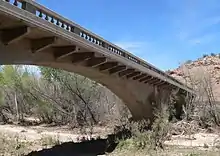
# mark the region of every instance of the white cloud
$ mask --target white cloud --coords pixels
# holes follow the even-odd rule
[[[116,45],[130,52],[135,51],[137,52],[138,50],[144,48],[142,47],[146,46],[146,43],[144,42],[131,41],[125,42],[127,41],[123,41],[121,42],[115,42]]]
[[[124,49],[130,52],[140,58],[162,70],[166,70],[173,66],[173,62],[169,60],[174,60],[173,56],[174,57],[175,57],[172,53],[168,52],[170,53],[165,52],[159,53],[158,52],[157,46],[151,42],[131,41],[122,41],[118,42],[115,42],[113,43]]]
[[[189,39],[188,42],[193,45],[204,44],[205,44],[209,43],[215,39],[215,35],[213,34],[207,34],[203,36],[199,36],[198,38]]]
[[[179,31],[181,32],[178,32],[176,36],[178,37],[176,38],[179,38],[181,40],[186,40],[188,38],[189,34],[188,33],[184,31]]]
[[[220,23],[220,16],[215,16],[217,17],[213,17],[206,20],[206,23],[208,23],[204,26],[210,26],[215,25]]]
[[[217,26],[220,22],[220,14],[216,13],[216,11],[218,11],[220,7],[219,3],[207,3],[206,1],[202,1],[200,4],[199,1],[192,1],[195,3],[192,3],[188,1],[187,1],[181,5],[181,7],[177,5],[178,10],[174,17],[174,18],[171,19],[172,25],[174,28],[174,32],[176,36],[180,41],[195,45],[209,42],[217,38],[216,32],[213,31],[213,27]]]
[[[148,43],[150,42],[138,41],[117,41],[119,42],[115,42],[113,43],[125,50],[143,59],[147,59],[147,56],[151,54],[153,47],[152,49],[152,44]]]
[[[123,49],[124,49],[129,52],[143,59],[147,59],[146,58],[148,52],[149,55],[150,51],[149,49],[151,49],[150,46],[150,44],[148,42],[138,41],[118,41],[113,43],[115,44]]]

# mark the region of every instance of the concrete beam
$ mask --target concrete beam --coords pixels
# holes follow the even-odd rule
[[[154,84],[154,85],[158,86],[162,84],[167,83],[165,81],[161,80]]]
[[[78,51],[79,50],[75,47],[77,46],[61,46],[57,47],[53,47],[53,53],[56,60],[59,60],[68,56]]]
[[[107,61],[106,57],[93,57],[89,59],[88,59],[86,63],[86,66],[93,67],[99,66],[100,65],[106,62],[107,62]]]
[[[151,81],[155,80],[155,77],[151,77],[148,79],[143,83],[147,83]]]
[[[124,70],[126,70],[126,66],[124,65],[119,65],[110,69],[109,70],[109,74],[114,74]]]
[[[169,83],[168,83],[164,81],[164,83],[157,84],[158,87],[163,88],[165,86],[169,86]]]
[[[133,79],[133,80],[137,80],[145,77],[146,76],[148,75],[146,74],[142,74],[137,76],[136,75]]]
[[[21,39],[27,34],[30,32],[29,28],[26,26],[19,26],[21,27],[8,28],[2,29],[0,30],[1,32],[1,40],[3,44],[7,45],[12,43]]]
[[[157,80],[153,81],[152,83],[149,83],[153,85],[153,86],[157,86],[158,83],[161,83],[161,80],[159,80],[155,81]]]
[[[145,81],[144,83],[153,84],[159,81],[159,79],[155,78],[153,78],[153,79]]]
[[[102,71],[112,68],[118,65],[118,62],[105,62],[105,63],[99,66],[99,70]]]
[[[168,85],[171,87],[169,88],[176,89],[181,89],[176,86],[172,84]]]
[[[122,77],[127,75],[135,71],[135,69],[130,68],[128,69],[127,69],[123,71],[119,72],[119,77]]]
[[[39,52],[45,49],[50,47],[51,45],[55,43],[56,39],[56,37],[44,37],[46,38],[32,39],[31,42],[31,49],[33,53]]]
[[[147,76],[139,80],[139,82],[144,82],[144,81],[154,78],[151,76],[147,75]]]
[[[141,72],[137,71],[136,71],[132,73],[128,75],[127,74],[127,79],[128,79],[141,74]]]
[[[95,53],[93,52],[80,52],[76,53],[73,53],[72,56],[72,63],[75,63],[83,61],[90,58],[94,57]]]

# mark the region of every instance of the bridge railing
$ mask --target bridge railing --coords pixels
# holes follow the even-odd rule
[[[168,79],[170,79],[178,84],[183,86],[189,90],[191,90],[191,89],[179,81],[162,71],[152,65],[141,59],[137,57],[125,50],[109,42],[95,34],[89,31],[77,24],[63,17],[58,14],[39,4],[32,0],[3,0],[9,3],[27,11],[34,14],[40,18],[45,20],[58,26],[62,28],[83,38],[89,42],[101,47],[104,48],[110,52],[123,57],[129,60],[145,67],[161,75],[162,75]]]

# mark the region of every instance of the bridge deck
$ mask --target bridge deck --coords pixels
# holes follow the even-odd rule
[[[71,60],[72,62],[84,59],[90,59],[86,62],[91,66],[99,66],[100,71],[108,69],[110,73],[121,72],[118,74],[122,76],[126,75],[128,78],[145,83],[149,83],[150,82],[155,85],[166,84],[173,88],[179,88],[184,91],[191,93],[195,93],[192,89],[188,87],[159,69],[119,47],[107,41],[93,33],[85,29],[73,22],[61,16],[39,4],[31,0],[0,0],[0,19],[1,23],[0,28],[2,32],[2,42],[8,43],[19,39],[24,36],[30,40],[34,41],[32,48],[33,52],[41,51],[49,46],[54,45],[56,48],[52,51],[54,54],[57,60],[65,58],[66,60],[70,55],[74,55],[76,59]],[[8,34],[4,36],[4,31]],[[62,48],[62,53],[58,52]],[[90,55],[93,55],[92,60]]]

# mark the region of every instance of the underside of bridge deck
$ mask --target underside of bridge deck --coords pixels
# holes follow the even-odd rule
[[[24,64],[44,66],[63,69],[68,71],[77,73],[96,81],[108,88],[124,101],[132,113],[134,119],[141,119],[145,118],[150,119],[153,117],[153,110],[154,104],[160,92],[163,92],[163,95],[168,95],[172,89],[176,89],[176,87],[157,77],[151,75],[135,68],[124,61],[120,61],[120,59],[115,59],[114,55],[107,55],[97,52],[96,49],[90,48],[73,40],[68,40],[59,35],[59,29],[54,33],[41,28],[14,17],[4,12],[0,12],[0,64],[4,65],[9,64]],[[34,15],[29,14],[25,11],[24,15],[29,16],[33,19],[39,20],[39,18]],[[180,89],[181,93],[185,91]],[[46,21],[42,21],[43,25]],[[11,6],[13,10],[14,6]]]

